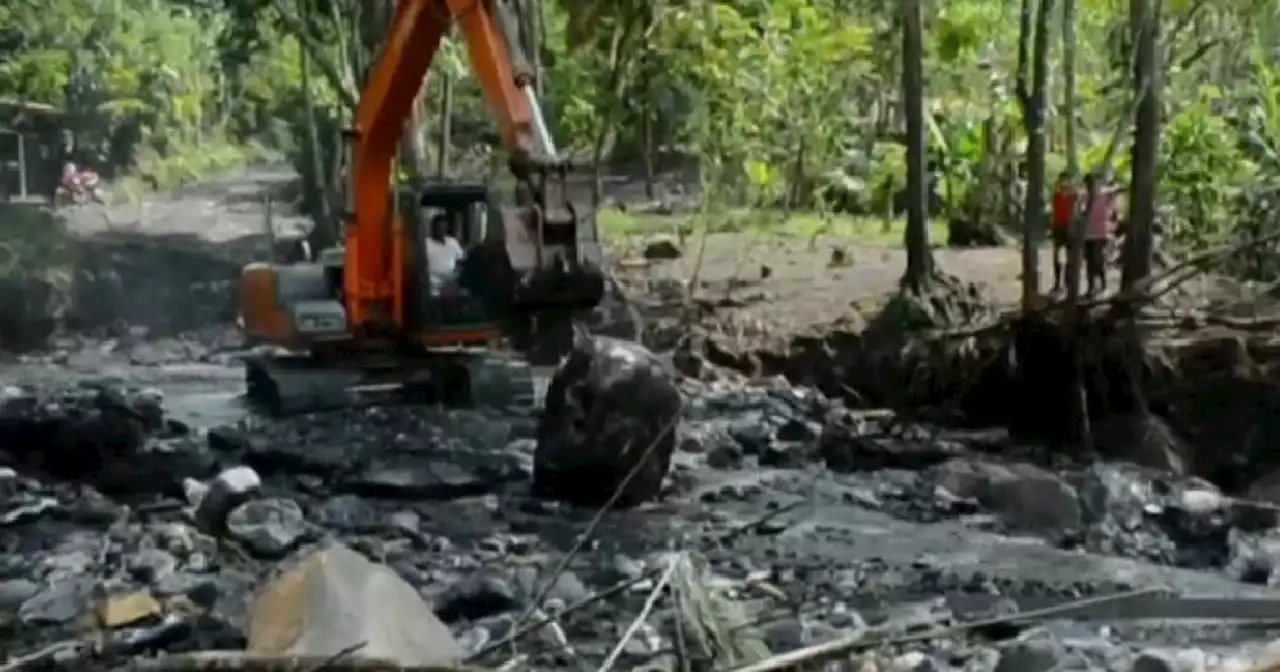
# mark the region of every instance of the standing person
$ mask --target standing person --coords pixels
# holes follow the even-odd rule
[[[1065,253],[1069,255],[1071,221],[1075,212],[1076,196],[1076,189],[1069,172],[1064,171],[1059,174],[1052,199],[1051,234],[1052,234],[1054,279],[1053,292],[1062,290],[1062,273]]]
[[[1086,192],[1091,200],[1085,232],[1085,259],[1088,280],[1087,284],[1089,296],[1106,292],[1106,249],[1111,235],[1115,211],[1116,190],[1111,184],[1109,178],[1100,178],[1091,172],[1086,178]]]

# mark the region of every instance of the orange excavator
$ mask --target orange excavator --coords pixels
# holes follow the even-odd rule
[[[533,77],[519,48],[512,11],[499,0],[399,0],[380,55],[372,67],[346,138],[347,175],[344,242],[295,263],[253,263],[244,268],[239,286],[242,329],[250,342],[271,347],[246,362],[247,397],[254,404],[279,413],[347,406],[387,397],[434,403],[521,406],[535,401],[534,365],[554,365],[572,345],[576,321],[602,301],[606,285],[594,216],[581,217],[568,196],[565,162],[560,159],[532,86]],[[450,27],[455,25],[467,46],[472,66],[494,115],[518,185],[515,205],[505,205],[487,184],[442,183],[425,185],[405,207],[403,195],[392,189],[393,165],[403,129],[435,54]],[[430,240],[448,240],[459,253],[455,269],[431,268]],[[448,231],[424,231],[427,221]]]

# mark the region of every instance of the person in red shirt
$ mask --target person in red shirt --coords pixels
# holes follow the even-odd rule
[[[1059,291],[1062,287],[1062,275],[1064,252],[1069,246],[1071,221],[1075,211],[1076,191],[1068,172],[1064,171],[1059,175],[1052,198],[1051,229],[1053,247],[1054,291]]]

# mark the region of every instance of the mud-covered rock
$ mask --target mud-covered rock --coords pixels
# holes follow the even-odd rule
[[[586,505],[603,505],[621,488],[615,503],[622,507],[633,506],[658,496],[675,448],[677,423],[682,404],[673,369],[641,345],[601,336],[581,341],[555,374],[548,389],[545,409],[538,428],[538,443],[534,460],[534,491],[541,496]]]
[[[149,496],[181,496],[186,478],[204,479],[217,471],[216,460],[202,440],[195,439],[185,425],[165,417],[162,395],[155,390],[135,391],[110,382],[37,392],[11,388],[0,403],[0,461],[8,461],[23,470],[34,471],[90,485],[108,495]]]
[[[1007,522],[1016,527],[1041,531],[1076,530],[1081,524],[1081,507],[1076,491],[1056,475],[1033,465],[1015,463],[1006,465],[967,459],[954,459],[930,470],[930,477],[934,484],[959,497],[974,499],[999,513]]]

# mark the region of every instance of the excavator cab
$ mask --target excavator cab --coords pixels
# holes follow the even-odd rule
[[[494,340],[501,316],[482,300],[485,288],[472,285],[485,280],[484,273],[462,273],[468,263],[475,263],[471,256],[486,245],[500,244],[502,231],[492,219],[500,212],[498,193],[490,185],[483,183],[431,183],[419,188],[415,197],[405,198],[401,201],[413,205],[411,211],[400,214],[408,229],[410,260],[406,267],[405,315],[407,324],[429,343],[481,344]],[[463,252],[458,271],[442,281],[430,266],[427,248],[431,234],[432,221],[444,219],[446,236],[457,241]]]

